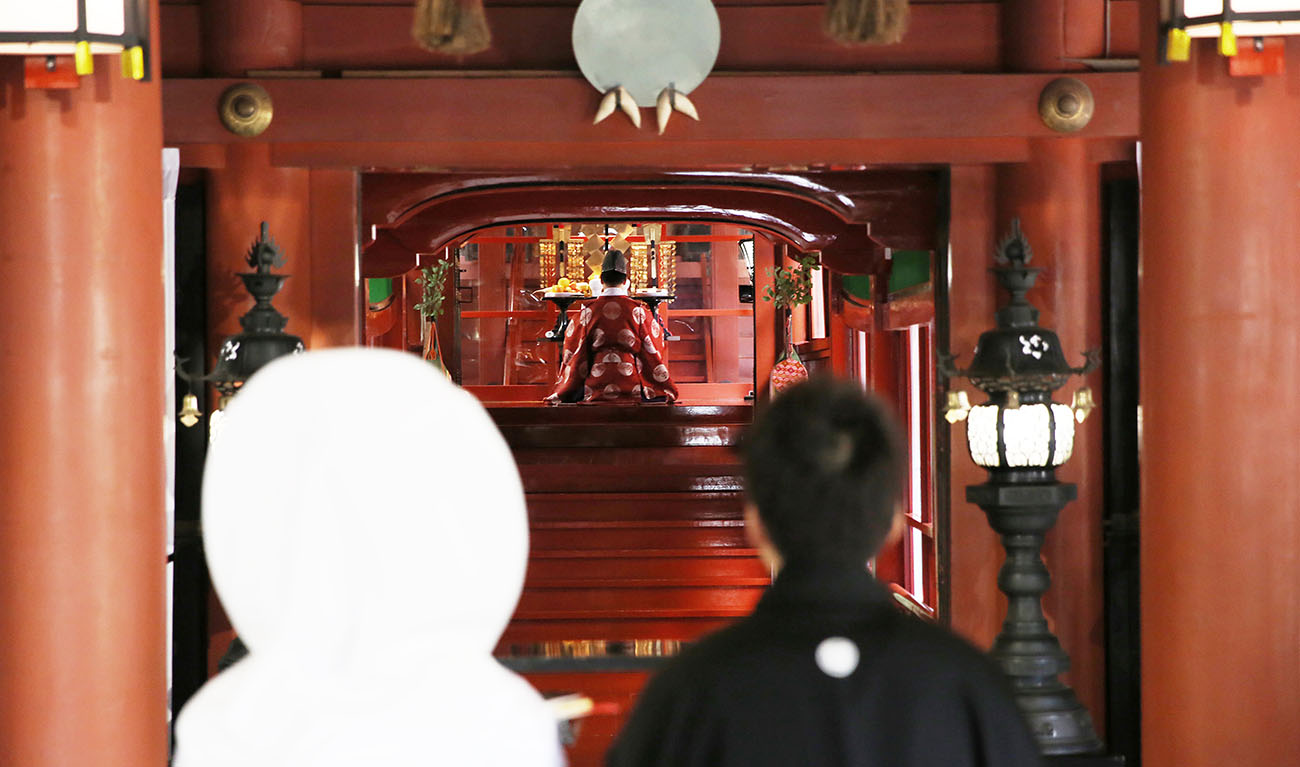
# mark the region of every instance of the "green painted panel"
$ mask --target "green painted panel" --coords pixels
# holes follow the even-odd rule
[[[890,294],[912,287],[930,282],[931,278],[931,255],[929,251],[918,251],[896,250],[891,253],[891,267],[888,288]]]
[[[393,293],[393,280],[390,278],[369,278],[366,280],[367,288],[368,301],[371,305],[380,303],[388,299]]]
[[[841,281],[844,291],[853,297],[859,299],[864,302],[869,302],[873,299],[872,286],[872,279],[871,275],[855,274],[857,275],[843,275]]]

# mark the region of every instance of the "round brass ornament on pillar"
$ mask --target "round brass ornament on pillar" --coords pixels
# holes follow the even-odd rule
[[[253,83],[239,83],[228,88],[223,92],[219,103],[218,110],[222,123],[227,130],[242,137],[255,137],[264,132],[270,125],[273,117],[273,108],[270,95],[264,88]]]
[[[1007,554],[997,582],[1008,601],[1007,617],[990,653],[1009,678],[1016,699],[1044,755],[1089,754],[1102,749],[1088,713],[1071,688],[1058,679],[1069,667],[1069,657],[1049,628],[1040,602],[1051,581],[1040,554],[1045,534],[1053,527],[1062,508],[1077,495],[1076,485],[1056,481],[1055,469],[1071,457],[1076,420],[1081,424],[1093,407],[1091,392],[1085,388],[1076,392],[1072,406],[1052,402],[1052,392],[1064,385],[1072,375],[1085,375],[1098,365],[1098,351],[1085,352],[1086,364],[1077,368],[1067,365],[1056,332],[1038,325],[1039,312],[1025,298],[1040,269],[1026,266],[1033,254],[1015,221],[1011,234],[999,246],[995,275],[1012,298],[996,314],[997,326],[981,335],[970,367],[956,369],[951,355],[940,355],[938,369],[945,378],[965,377],[988,395],[988,402],[971,408],[965,391],[949,391],[946,418],[951,423],[966,419],[967,442],[972,461],[989,471],[987,483],[967,486],[967,500],[983,508],[991,527],[999,534]]]
[[[1091,120],[1095,105],[1095,101],[1092,92],[1084,82],[1075,78],[1064,77],[1053,80],[1041,92],[1038,107],[1040,117],[1045,125],[1055,131],[1063,133],[1077,132],[1085,127]]]

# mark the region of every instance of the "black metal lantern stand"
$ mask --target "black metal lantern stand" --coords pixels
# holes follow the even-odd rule
[[[1089,373],[1097,364],[1097,352],[1088,352],[1086,365],[1074,369],[1065,362],[1056,333],[1038,326],[1038,311],[1024,299],[1039,270],[1026,266],[1032,255],[1016,221],[1011,235],[999,245],[997,278],[1012,298],[997,314],[997,327],[982,334],[969,369],[955,369],[950,356],[939,359],[940,371],[947,377],[967,377],[990,397],[987,403],[971,408],[964,392],[949,392],[948,421],[967,420],[967,440],[973,461],[988,470],[988,482],[967,487],[967,501],[980,505],[1007,552],[997,585],[1008,598],[1007,617],[990,653],[1010,679],[1015,698],[1045,756],[1095,753],[1103,749],[1088,713],[1071,688],[1058,678],[1069,668],[1069,658],[1049,628],[1040,603],[1051,579],[1040,554],[1045,535],[1054,525],[1061,509],[1077,495],[1076,485],[1057,482],[1054,469],[1072,454],[1075,420],[1081,422],[1093,405],[1087,389],[1077,391],[1073,407],[1051,402],[1051,394],[1073,375]]]
[[[1059,511],[1076,496],[1076,485],[1056,482],[1050,472],[1036,476],[1031,473],[1008,472],[1000,476],[992,475],[987,483],[967,487],[967,500],[981,507],[1006,550],[1006,558],[998,577],[999,588],[1008,598],[1007,617],[990,653],[1011,679],[1014,695],[1044,755],[1098,752],[1103,746],[1095,733],[1089,713],[1078,700],[1072,689],[1059,680],[1059,675],[1069,669],[1069,658],[1049,628],[1040,603],[1051,581],[1040,554],[1046,532],[1055,524]]]
[[[250,249],[245,260],[254,271],[238,274],[255,301],[255,306],[240,318],[242,332],[226,338],[218,354],[216,367],[211,374],[191,377],[178,363],[176,372],[184,381],[211,383],[221,395],[218,411],[259,368],[276,358],[304,351],[303,341],[296,336],[282,332],[289,320],[272,306],[272,301],[290,275],[271,273],[271,269],[283,266],[285,258],[279,246],[269,235],[267,222],[261,222],[259,237]],[[197,397],[192,393],[185,395],[180,418],[187,427],[198,421]]]

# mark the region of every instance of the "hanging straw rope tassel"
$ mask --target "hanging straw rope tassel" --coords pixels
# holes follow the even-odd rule
[[[828,0],[824,25],[826,33],[833,39],[844,44],[890,44],[900,42],[906,31],[908,23],[908,0]]]
[[[467,55],[481,52],[488,49],[491,43],[491,37],[481,0],[416,0],[412,34],[418,44],[428,50],[449,55]]]

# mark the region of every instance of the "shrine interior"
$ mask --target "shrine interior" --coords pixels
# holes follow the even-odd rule
[[[954,582],[950,485],[954,476],[936,357],[937,338],[951,327],[948,287],[934,277],[952,271],[947,167],[908,165],[759,170],[744,168],[679,171],[516,170],[510,173],[367,172],[359,175],[361,332],[365,345],[396,349],[437,361],[454,381],[483,401],[512,449],[524,483],[530,517],[531,551],[523,598],[494,654],[547,695],[582,694],[592,709],[569,729],[571,764],[599,764],[649,675],[685,644],[750,612],[772,578],[744,535],[738,442],[756,407],[771,397],[777,361],[792,350],[810,374],[849,377],[889,403],[903,429],[908,457],[903,536],[870,563],[902,609],[923,619],[995,634],[997,614],[980,614]],[[575,285],[598,276],[600,257],[612,247],[631,254],[631,294],[646,297],[650,278],[671,300],[652,299],[668,338],[665,356],[682,396],[672,408],[542,404],[558,374],[561,316],[581,307],[555,284],[565,275]],[[220,668],[235,634],[201,573],[201,556],[193,533],[177,551],[177,616],[192,616],[176,629],[177,696],[182,701]],[[210,188],[194,173],[178,196],[178,274],[203,268],[205,243],[197,233],[211,225]],[[820,268],[812,272],[809,301],[786,313],[766,298],[779,268],[792,268],[815,242]],[[1132,239],[1132,165],[1116,162],[1105,169],[1115,237]],[[1119,624],[1109,634],[1074,637],[1078,664],[1101,668],[1106,649],[1134,661],[1133,626]],[[1130,706],[1137,688],[1076,675],[1079,694],[1099,711]],[[177,337],[197,358],[214,339],[206,318],[190,306],[200,291],[180,292],[177,311],[191,326]],[[196,489],[203,442],[190,437],[179,480]],[[419,309],[431,290],[444,296],[444,310],[430,323]],[[963,254],[961,266],[977,272],[990,262],[991,247]],[[199,518],[197,495],[178,507],[178,520]],[[1075,536],[1092,535],[1078,517],[1061,525]],[[1132,269],[1131,251],[1117,246],[1118,269]],[[1092,626],[1101,619],[1100,593],[1092,595]],[[984,536],[985,557],[997,557],[996,539]],[[1117,588],[1137,588],[1116,569]],[[375,424],[376,449],[382,449],[383,424]],[[449,265],[426,287],[437,263]],[[956,576],[967,589],[977,585],[960,572]]]
[[[490,37],[479,50],[437,48],[416,24],[412,0],[115,0],[138,28],[110,54],[108,36],[39,49],[0,12],[0,344],[0,498],[0,764],[25,767],[165,765],[171,755],[170,723],[200,689],[246,652],[213,584],[204,555],[203,465],[227,405],[263,362],[302,350],[375,346],[425,360],[481,403],[510,448],[525,492],[530,540],[523,594],[492,655],[543,694],[576,706],[560,717],[569,764],[598,766],[652,674],[694,641],[749,614],[775,577],[746,534],[740,445],[747,428],[790,381],[823,374],[857,382],[895,414],[907,453],[901,535],[869,563],[898,610],[953,631],[1000,663],[1050,765],[1300,765],[1300,483],[1295,472],[1300,390],[1300,155],[1293,147],[1300,88],[1300,12],[1227,3],[1213,24],[1196,22],[1191,0],[911,0],[897,40],[845,45],[824,23],[828,0],[621,0],[595,18],[596,0],[478,0]],[[606,253],[627,256],[629,298],[654,321],[677,401],[548,403],[564,360],[565,336],[594,295]],[[377,420],[358,452],[392,457],[391,424]],[[387,472],[367,482],[440,491],[417,472]],[[681,21],[647,22],[668,7],[693,7]]]

